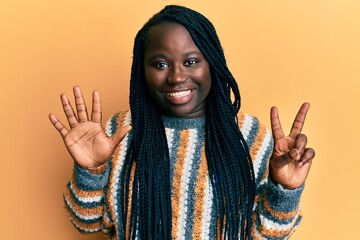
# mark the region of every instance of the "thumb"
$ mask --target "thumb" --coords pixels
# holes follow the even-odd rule
[[[132,126],[130,125],[125,125],[118,129],[117,130],[113,135],[111,138],[112,142],[114,145],[113,147],[115,148],[123,139],[126,135],[132,128]]]

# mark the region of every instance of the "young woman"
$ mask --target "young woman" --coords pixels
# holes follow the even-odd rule
[[[272,134],[254,117],[240,112],[240,96],[237,84],[227,66],[224,54],[215,30],[211,22],[199,13],[184,7],[171,5],[166,7],[150,19],[137,34],[134,45],[132,70],[130,84],[130,110],[116,114],[108,121],[104,131],[101,125],[101,109],[99,92],[94,91],[92,113],[89,121],[85,104],[79,87],[74,87],[76,114],[65,94],[60,95],[64,110],[70,126],[70,131],[51,113],[50,120],[61,135],[75,163],[73,177],[67,185],[64,200],[70,219],[79,231],[89,233],[101,230],[112,239],[287,239],[301,221],[298,205],[303,186],[315,154],[313,149],[306,147],[307,139],[301,132],[309,106],[306,102],[300,107],[289,136],[284,136],[276,107],[271,108],[271,120]]]

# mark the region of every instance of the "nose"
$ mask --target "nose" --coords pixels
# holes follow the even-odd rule
[[[188,77],[186,71],[186,69],[184,69],[184,66],[174,65],[170,70],[170,71],[167,82],[170,84],[176,84],[181,83],[186,81]]]

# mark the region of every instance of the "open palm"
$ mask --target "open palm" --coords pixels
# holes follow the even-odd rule
[[[108,137],[105,133],[101,123],[102,118],[100,96],[98,91],[93,91],[93,98],[91,120],[89,120],[86,106],[80,88],[76,85],[73,89],[75,100],[77,116],[75,113],[67,96],[63,94],[60,96],[64,112],[67,118],[70,127],[70,131],[59,121],[55,115],[51,114],[49,116],[50,121],[59,132],[62,137],[67,148],[74,161],[83,168],[86,169],[98,166],[106,162],[113,153],[117,146],[131,128],[130,126],[125,126],[117,130],[113,136]]]
[[[300,187],[305,181],[309,172],[315,153],[312,148],[306,148],[307,141],[307,137],[301,133],[305,121],[306,115],[310,106],[308,103],[304,103],[301,107],[296,116],[289,135],[285,136],[281,126],[277,108],[272,106],[271,113],[271,126],[274,139],[274,150],[270,160],[270,176],[273,181],[278,183],[288,189],[294,189]]]

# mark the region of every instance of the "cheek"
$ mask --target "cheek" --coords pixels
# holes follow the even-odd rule
[[[166,74],[166,72],[164,71],[159,71],[153,68],[147,68],[149,69],[145,69],[145,80],[148,85],[157,86],[161,86],[161,85],[164,81]]]
[[[145,71],[145,86],[147,91],[152,98],[157,102],[161,101],[161,96],[160,91],[162,84],[161,76],[158,75],[162,75],[156,72],[149,70],[151,71]]]
[[[211,74],[209,70],[207,68],[203,73],[202,77],[203,81],[202,84],[204,89],[204,93],[206,91],[208,93],[209,93],[211,88],[212,82]]]
[[[148,70],[145,70],[145,83],[147,90],[151,92],[154,91],[157,86],[157,82],[156,79],[157,79],[153,72]]]
[[[204,90],[204,96],[205,94],[204,98],[206,99],[209,95],[211,90],[211,84],[212,86],[211,79],[209,76],[208,80],[205,85]]]

